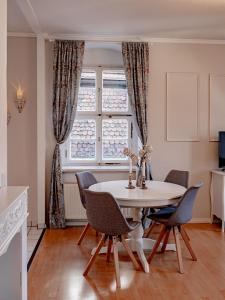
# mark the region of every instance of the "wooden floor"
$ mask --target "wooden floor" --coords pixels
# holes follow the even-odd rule
[[[70,228],[63,230],[47,230],[36,255],[30,268],[28,277],[29,285],[29,300],[79,300],[110,299],[145,300],[149,299],[198,300],[202,299],[207,300],[211,299],[216,300],[225,299],[225,235],[220,232],[220,228],[216,225],[201,224],[189,224],[186,228],[198,258],[197,262],[192,261],[182,242],[182,246],[185,274],[182,275],[178,273],[177,261],[175,252],[167,252],[164,254],[157,254],[154,258],[150,268],[152,273],[147,274],[142,271],[135,271],[132,264],[124,253],[120,255],[121,282],[122,288],[116,291],[113,260],[107,264],[105,255],[100,255],[89,274],[88,278],[83,278],[82,273],[89,258],[92,247],[96,245],[96,238],[94,232],[91,231],[81,246],[75,245],[82,228]],[[152,236],[156,236],[156,231]]]

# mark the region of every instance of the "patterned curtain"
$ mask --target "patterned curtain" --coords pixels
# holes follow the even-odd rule
[[[148,81],[149,75],[149,50],[148,43],[140,42],[122,42],[122,52],[125,71],[127,81],[128,93],[130,102],[133,112],[136,117],[136,126],[139,132],[138,133],[139,136],[143,145],[147,144],[148,135],[147,112]],[[150,213],[149,209],[143,209],[142,214],[142,222],[143,228],[147,228],[149,225],[149,220],[146,216]],[[150,164],[146,165],[146,179],[152,180],[151,168]]]
[[[125,71],[127,82],[129,99],[130,99],[131,106],[136,117],[137,127],[139,131],[139,135],[144,146],[147,142],[147,138],[148,136],[147,132],[148,128],[147,123],[147,103],[148,87],[149,65],[149,50],[148,43],[140,42],[122,42],[122,52]]]
[[[56,144],[53,156],[51,179],[51,185],[49,207],[49,224],[51,228],[65,228],[65,223],[64,194],[63,189],[61,163],[60,148],[60,144],[64,143],[70,134],[74,121],[77,104],[79,84],[81,75],[84,51],[84,41],[72,41],[58,40],[54,42],[54,55],[53,70],[54,74],[53,81],[53,119],[54,135],[56,140]]]

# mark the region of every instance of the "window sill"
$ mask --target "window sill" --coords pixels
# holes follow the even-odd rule
[[[101,172],[127,172],[129,171],[129,167],[127,166],[115,166],[108,165],[110,166],[70,166],[66,166],[62,168],[63,173],[72,173],[80,171],[84,171]],[[133,171],[137,170],[134,167],[133,166]]]

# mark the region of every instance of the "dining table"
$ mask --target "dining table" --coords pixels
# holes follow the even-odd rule
[[[154,239],[143,237],[144,231],[142,224],[141,224],[143,208],[157,208],[175,204],[179,201],[180,197],[185,193],[186,189],[185,187],[172,183],[159,181],[146,180],[146,190],[135,186],[135,181],[132,182],[135,188],[131,189],[127,189],[127,180],[118,180],[116,181],[112,181],[100,182],[90,186],[89,190],[97,192],[108,192],[114,197],[121,208],[131,208],[132,217],[134,221],[139,221],[140,225],[136,229],[129,233],[128,239],[126,240],[133,251],[136,252],[145,272],[149,274],[149,266],[144,251],[149,249],[149,251],[153,248],[155,241]],[[167,244],[166,250],[176,251],[175,244]],[[103,247],[100,253],[107,253],[107,247]],[[118,249],[122,248],[122,244]]]

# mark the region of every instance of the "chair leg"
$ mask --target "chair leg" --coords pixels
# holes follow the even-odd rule
[[[125,241],[124,236],[121,237],[122,243],[123,245],[131,259],[133,263],[136,270],[140,270],[139,264],[138,263],[134,255],[127,242]]]
[[[179,270],[182,275],[184,272],[182,257],[181,251],[180,238],[179,231],[177,227],[173,227],[173,232],[175,240],[176,248],[177,258],[178,260]]]
[[[191,256],[194,261],[197,261],[197,258],[190,244],[187,236],[184,230],[183,226],[180,227],[180,232],[183,239],[187,248],[188,249]]]
[[[88,222],[87,224],[83,230],[78,240],[77,245],[80,245],[83,239],[86,234],[88,229],[90,228],[90,224]]]
[[[108,241],[107,256],[107,260],[106,258],[107,262],[110,262],[111,251],[112,245],[112,237],[109,236]]]
[[[164,236],[166,232],[166,228],[164,224],[163,228],[160,233],[158,239],[155,243],[153,248],[147,260],[148,260],[149,265],[150,264],[158,248],[160,243]]]
[[[164,253],[167,245],[171,229],[172,228],[167,228],[166,231],[163,243],[161,250],[161,253]]]
[[[154,222],[156,221],[152,221],[151,225],[150,226],[147,231],[147,232],[144,237],[147,238],[148,238],[154,227],[156,223]]]
[[[83,275],[86,276],[88,273],[92,265],[97,257],[98,254],[105,240],[105,234],[103,234],[101,239],[97,246],[97,247],[94,254],[91,257],[88,263],[84,272],[83,271]]]
[[[113,237],[113,246],[114,262],[115,268],[116,278],[116,282],[117,288],[120,288],[121,286],[120,277],[119,262],[118,253],[117,242],[117,238],[115,237]]]
[[[187,240],[190,241],[190,238],[184,226],[182,225],[183,232],[186,236]]]

